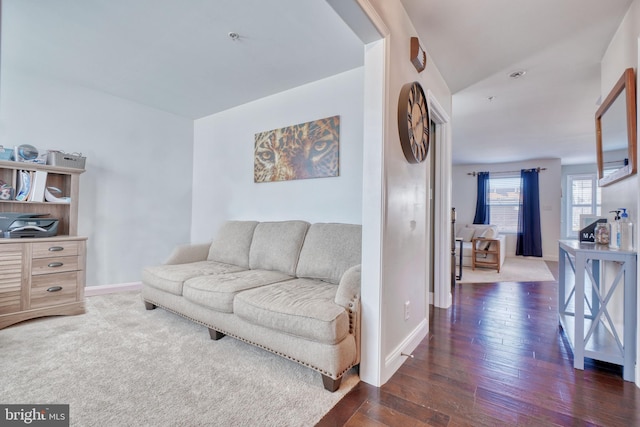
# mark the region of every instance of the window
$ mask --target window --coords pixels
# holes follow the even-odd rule
[[[518,228],[518,221],[520,198],[521,179],[519,175],[506,175],[505,174],[495,177],[490,175],[489,184],[488,202],[490,206],[490,223],[496,225],[499,231],[505,233],[516,233]]]
[[[568,175],[567,190],[567,210],[566,233],[567,237],[577,238],[580,227],[580,214],[597,215],[601,215],[600,187],[598,187],[596,174],[580,174],[578,175]]]

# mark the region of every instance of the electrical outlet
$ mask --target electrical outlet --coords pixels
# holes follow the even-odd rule
[[[409,319],[410,317],[410,301],[406,301],[404,305],[404,319],[405,321]]]

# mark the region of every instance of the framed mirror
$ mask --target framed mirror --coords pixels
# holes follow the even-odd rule
[[[612,90],[598,109],[595,115],[598,177],[599,186],[605,186],[623,179],[637,172],[636,135],[636,104],[635,73],[633,68],[628,68],[624,72]]]

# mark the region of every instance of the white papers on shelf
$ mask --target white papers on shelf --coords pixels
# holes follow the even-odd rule
[[[31,192],[28,199],[29,201],[40,202],[45,201],[45,195],[47,176],[48,172],[39,170],[34,172],[32,181]]]
[[[45,171],[35,171],[19,170],[18,175],[17,190],[15,200],[20,201],[24,201],[45,202],[45,193],[47,177],[48,173]]]
[[[16,194],[15,200],[19,201],[26,201],[29,195],[31,188],[31,172],[24,170],[18,170],[18,180]]]
[[[71,198],[62,196],[63,192],[59,188],[47,185],[48,172],[40,170],[17,170],[17,184],[15,200],[27,202],[40,202],[63,203],[67,204],[71,202]]]

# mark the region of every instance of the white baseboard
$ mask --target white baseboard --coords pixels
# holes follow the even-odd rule
[[[405,362],[407,358],[427,335],[429,331],[428,319],[423,319],[420,323],[405,340],[392,351],[385,359],[384,371],[382,375],[382,384],[386,383],[391,377],[400,367]]]
[[[132,283],[113,284],[107,285],[89,286],[85,287],[85,296],[88,297],[128,291],[141,290],[142,288],[142,282],[130,282]]]

